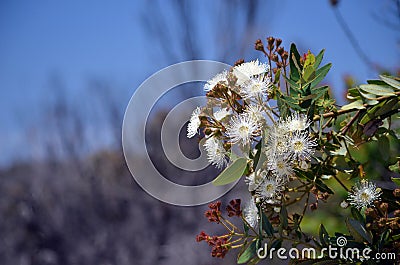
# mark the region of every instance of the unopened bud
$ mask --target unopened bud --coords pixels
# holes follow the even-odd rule
[[[259,38],[255,43],[255,50],[262,51],[260,52],[266,53],[262,42]]]
[[[268,44],[268,48],[269,50],[273,50],[274,46],[275,39],[272,37],[268,37],[267,40]]]
[[[400,197],[400,189],[398,188],[393,191],[393,195],[396,197]]]
[[[271,60],[275,62],[278,62],[278,56],[275,54],[274,54],[271,56]]]
[[[287,60],[289,56],[288,52],[286,51],[284,51],[282,57],[284,60]]]
[[[380,205],[380,209],[384,212],[386,212],[388,209],[388,203],[381,203]]]
[[[282,39],[277,38],[275,42],[276,43],[276,47],[279,47],[282,42]]]

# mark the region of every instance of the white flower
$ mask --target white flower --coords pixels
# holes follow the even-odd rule
[[[264,97],[269,93],[270,93],[272,89],[269,78],[251,78],[251,79],[244,83],[241,87],[240,93],[244,99],[255,98],[259,97],[260,95],[262,99]]]
[[[207,81],[208,82],[204,85],[204,89],[206,92],[212,90],[216,84],[220,83],[227,83],[227,72],[226,70],[221,73],[218,74],[211,79]]]
[[[290,140],[290,146],[292,154],[295,159],[304,160],[309,160],[314,151],[313,147],[317,146],[316,140],[314,139],[310,139],[308,133],[304,132],[295,132],[292,136]]]
[[[294,174],[293,165],[290,159],[290,158],[287,157],[283,155],[279,155],[268,159],[268,166],[270,170],[274,172],[274,174],[281,178],[286,179]]]
[[[250,199],[250,200],[243,210],[243,216],[244,218],[251,227],[256,228],[256,227],[258,223],[258,210],[256,205],[253,200],[254,199]]]
[[[231,114],[233,112],[230,109],[228,110],[224,108],[221,109],[215,112],[214,113],[213,115],[214,117],[217,121],[221,121],[223,119],[227,116]]]
[[[250,174],[251,175],[245,177],[245,181],[248,185],[248,189],[249,191],[253,191],[257,189],[258,187],[262,182],[265,175],[261,175],[261,170],[256,171],[258,172],[254,172]]]
[[[190,119],[189,123],[187,127],[187,137],[189,138],[193,138],[191,137],[195,136],[198,131],[199,127],[201,123],[199,116],[199,115],[201,111],[199,107],[197,107],[193,112]]]
[[[278,123],[277,125],[272,127],[268,132],[267,141],[267,145],[268,155],[275,156],[277,156],[288,155],[289,149],[289,142],[290,140],[287,134],[287,131],[282,128]]]
[[[257,190],[258,194],[265,200],[272,200],[278,197],[284,188],[284,183],[282,179],[283,178],[267,176],[264,179],[264,180]],[[267,175],[267,174],[264,170],[264,174]]]
[[[248,105],[245,111],[246,115],[247,114],[257,122],[260,123],[261,123],[266,120],[265,119],[262,113],[262,111],[263,111],[261,106],[252,104],[253,105]]]
[[[221,168],[226,165],[227,161],[227,153],[221,141],[220,141],[214,137],[211,137],[206,140],[204,144],[205,149],[207,152],[208,161],[214,165],[218,168]]]
[[[361,208],[370,206],[376,200],[378,200],[382,192],[380,188],[377,188],[375,184],[366,180],[362,180],[362,181],[356,184],[349,193],[348,197],[349,203],[354,206],[358,209],[362,209]]]
[[[307,129],[310,126],[311,122],[305,115],[301,114],[300,114],[296,112],[289,116],[286,122],[287,124],[288,129],[293,132],[296,131],[303,131]]]
[[[270,70],[268,65],[264,63],[260,63],[257,58],[257,60],[244,63],[234,67],[233,71],[234,75],[238,78],[237,83],[240,85],[247,81],[252,77],[261,75],[266,73]]]
[[[237,116],[232,117],[227,127],[227,131],[226,132],[227,136],[231,139],[231,142],[236,143],[241,142],[242,146],[248,143],[251,137],[255,137],[258,136],[260,128],[259,127],[259,123],[258,123],[250,116],[246,114],[242,114]]]

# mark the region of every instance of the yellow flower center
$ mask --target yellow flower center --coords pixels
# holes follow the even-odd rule
[[[274,187],[273,184],[269,184],[265,186],[267,187],[265,188],[267,192],[273,192],[274,191]]]
[[[243,125],[238,129],[240,130],[238,130],[241,137],[245,137],[249,135],[249,127],[247,126]]]
[[[368,193],[364,192],[360,195],[361,200],[365,201],[369,201],[370,197]]]
[[[260,86],[261,88],[260,84],[256,83],[257,84],[253,84],[250,89],[251,92],[256,93],[254,92],[259,92],[260,90]]]
[[[295,151],[299,152],[303,150],[304,148],[304,144],[300,141],[298,141],[294,143],[293,147]]]

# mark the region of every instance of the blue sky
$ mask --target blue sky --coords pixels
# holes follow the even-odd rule
[[[146,34],[142,18],[143,14],[152,15],[152,5],[141,1],[23,1],[2,0],[0,5],[0,86],[2,95],[0,99],[0,112],[1,130],[0,137],[1,163],[21,154],[18,150],[27,145],[25,130],[34,125],[42,112],[42,106],[48,102],[53,92],[49,82],[52,75],[60,77],[70,98],[83,100],[89,95],[83,92],[89,79],[95,77],[109,82],[118,88],[119,97],[124,99],[120,104],[126,104],[135,88],[151,74],[169,64],[159,54],[160,48],[150,49],[148,43],[157,42],[157,37]],[[360,82],[376,77],[376,73],[364,64],[357,55],[335,19],[334,14],[327,0],[299,1],[284,1],[272,0],[266,5],[262,21],[256,25],[254,36],[261,39],[271,35],[283,38],[285,47],[295,41],[299,47],[309,48],[314,52],[326,48],[325,62],[332,62],[333,66],[327,80],[334,87],[336,95],[341,95],[342,79],[346,73],[354,75]],[[391,69],[399,66],[399,31],[392,30],[378,22],[374,17],[383,14],[387,17],[390,1],[341,1],[339,8],[365,53],[369,55],[372,61]],[[197,17],[207,18],[207,12],[215,6],[212,1],[206,1],[198,11]],[[211,52],[198,59],[219,59]],[[253,49],[255,38],[246,40],[249,50]],[[199,40],[202,44],[207,45],[207,30]],[[168,14],[169,2],[163,1],[161,6]]]

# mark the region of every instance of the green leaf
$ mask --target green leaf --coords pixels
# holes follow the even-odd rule
[[[300,87],[297,83],[292,80],[288,78],[284,75],[283,74],[284,79],[288,82],[291,88],[297,92],[300,88]]]
[[[396,185],[400,187],[400,178],[394,178],[392,177],[391,179]]]
[[[348,230],[355,240],[356,241],[361,243],[366,241],[371,244],[372,244],[372,237],[367,231],[364,227],[359,221],[349,218],[347,218],[345,222]]]
[[[279,81],[281,73],[281,69],[278,69],[276,73],[275,72],[274,82],[276,85]]]
[[[305,60],[304,64],[304,68],[308,66],[313,66],[315,63],[315,56],[311,53],[310,49],[307,54],[306,60]]]
[[[315,183],[318,189],[323,192],[326,192],[330,194],[334,194],[334,192],[319,178],[320,179],[316,179]]]
[[[385,114],[395,109],[397,109],[400,107],[398,103],[398,98],[392,98],[388,100],[383,102],[380,104],[378,104],[382,106],[376,110],[376,116],[380,116]]]
[[[246,168],[247,164],[247,159],[243,157],[241,157],[237,159],[229,166],[218,176],[211,182],[216,186],[219,186],[228,184],[235,181],[240,178],[243,174]]]
[[[330,62],[322,67],[316,70],[315,75],[317,76],[311,82],[311,88],[312,88],[318,85],[325,77],[329,71],[332,65]]]
[[[259,215],[261,218],[262,230],[264,230],[267,234],[269,236],[273,236],[274,232],[273,226],[272,225],[269,221],[268,218],[262,210],[261,205],[259,208]]]
[[[281,225],[283,228],[287,228],[288,226],[288,215],[285,205],[282,205],[280,213],[280,217]]]
[[[289,63],[290,65],[290,79],[295,81],[296,83],[300,78],[301,67],[300,60],[300,55],[294,43],[292,43],[290,49]]]
[[[384,135],[378,138],[378,149],[382,159],[384,160],[388,160],[389,159],[390,151],[390,144],[389,140],[387,136]]]
[[[359,211],[360,210],[355,209],[357,208],[351,207],[351,213],[354,218],[360,222],[360,223],[365,224],[365,219]]]
[[[381,235],[379,240],[378,247],[380,249],[382,249],[384,246],[389,240],[389,238],[391,231],[390,229],[385,229],[385,230]]]
[[[320,241],[323,246],[327,246],[329,243],[329,235],[327,231],[323,225],[324,224],[320,224],[319,231],[319,237]]]
[[[380,77],[384,82],[397,89],[398,90],[400,90],[400,82],[395,79],[395,77],[390,76],[380,75]]]
[[[387,86],[383,86],[372,84],[363,84],[365,85],[360,85],[359,88],[364,91],[375,95],[384,96],[390,96],[395,95],[393,89]]]
[[[248,235],[249,227],[246,222],[243,222],[243,226],[245,234],[246,237]]]
[[[357,109],[365,109],[365,105],[364,107],[363,102],[362,100],[357,100],[355,101],[341,107],[343,108],[340,109],[344,110]]]
[[[304,68],[303,73],[303,78],[306,82],[309,81],[313,80],[316,76],[315,75],[314,67],[312,65],[308,65],[308,66]]]
[[[314,68],[317,69],[322,61],[324,55],[325,49],[321,50],[320,52],[315,58]]]
[[[239,264],[243,264],[247,262],[255,255],[257,250],[256,249],[256,240],[254,240],[247,248],[238,258],[237,263]]]

